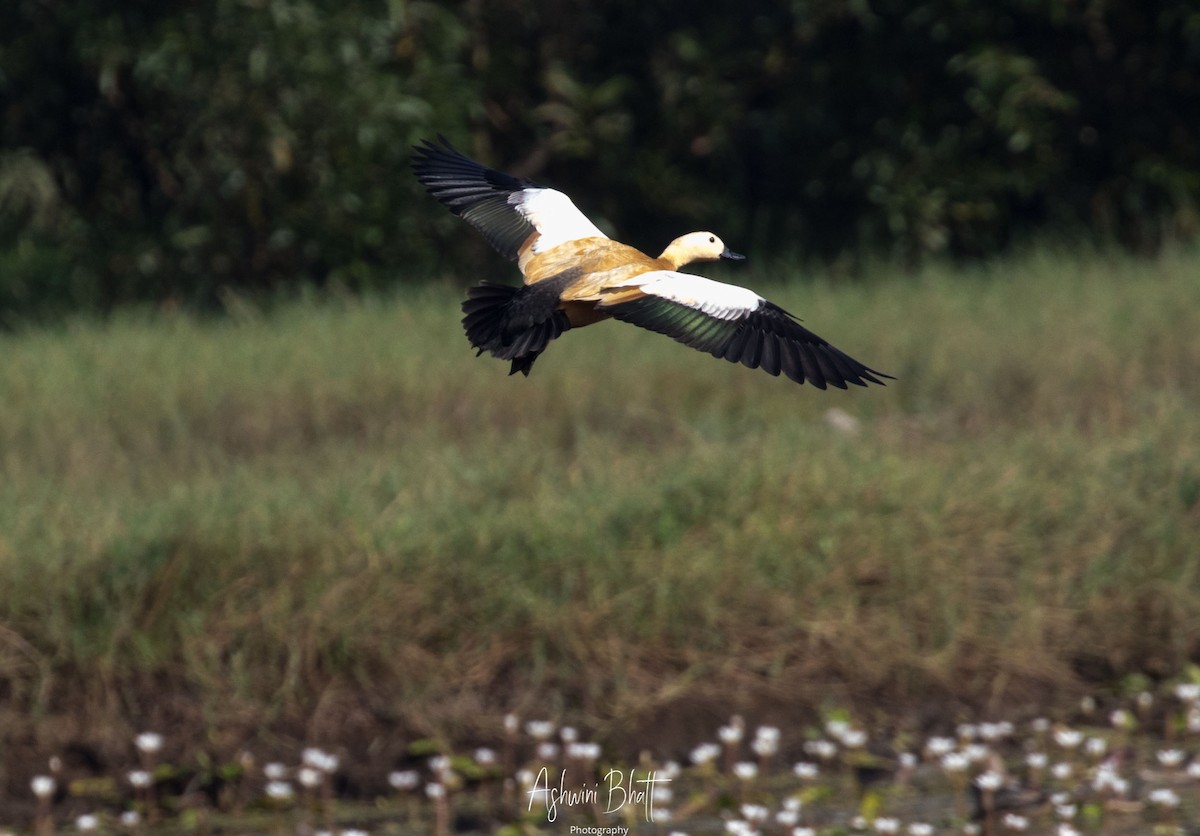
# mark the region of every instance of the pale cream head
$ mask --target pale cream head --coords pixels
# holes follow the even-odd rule
[[[712,261],[720,259],[741,260],[746,257],[729,250],[720,238],[711,232],[699,231],[689,233],[677,238],[669,244],[659,257],[671,263],[674,269],[693,262],[702,261]]]

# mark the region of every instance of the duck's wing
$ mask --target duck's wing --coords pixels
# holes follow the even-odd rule
[[[894,379],[859,362],[800,325],[796,317],[748,289],[682,273],[662,270],[648,272],[611,287],[611,296],[596,307],[615,318],[669,336],[682,343],[721,358],[778,376],[781,372],[798,383],[807,382],[823,390],[828,384],[845,390],[848,383],[865,386],[869,383],[884,385],[882,378]]]
[[[458,151],[442,136],[437,143],[427,140],[414,148],[413,168],[418,179],[432,196],[479,231],[498,252],[510,259],[516,259],[527,244],[537,253],[566,242],[589,237],[607,237],[581,212],[564,193],[483,166]]]

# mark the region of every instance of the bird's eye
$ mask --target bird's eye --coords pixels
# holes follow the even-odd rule
[[[711,243],[715,243],[716,239],[715,240],[715,236],[710,236],[709,241]]]

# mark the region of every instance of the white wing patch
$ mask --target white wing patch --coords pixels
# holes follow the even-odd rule
[[[611,290],[626,287],[637,287],[647,294],[670,300],[702,312],[717,319],[731,320],[740,318],[758,309],[764,299],[752,291],[739,286],[718,282],[699,276],[672,271],[650,271],[611,286]]]
[[[532,248],[534,254],[577,239],[593,237],[608,238],[573,203],[567,195],[557,190],[545,188],[528,188],[511,194],[507,202],[538,231],[539,235]]]

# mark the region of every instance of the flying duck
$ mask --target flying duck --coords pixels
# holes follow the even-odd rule
[[[678,271],[694,261],[743,260],[711,232],[691,232],[673,240],[656,259],[606,236],[560,191],[487,168],[459,152],[442,136],[437,143],[427,140],[415,147],[414,172],[429,194],[478,230],[494,249],[517,264],[525,279],[522,287],[486,282],[471,288],[462,306],[464,331],[474,349],[511,362],[510,374],[528,375],[536,358],[564,331],[612,318],[654,331],[717,357],[825,389],[828,384],[845,390],[848,382],[862,386],[892,378],[859,362],[800,325],[796,317],[748,289]]]

